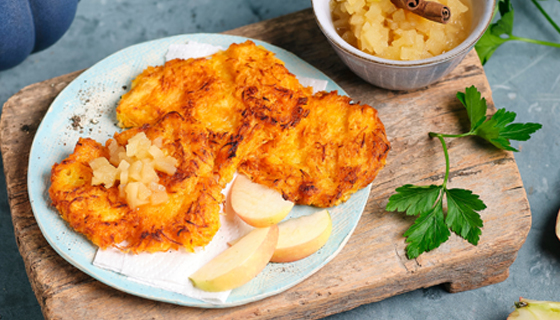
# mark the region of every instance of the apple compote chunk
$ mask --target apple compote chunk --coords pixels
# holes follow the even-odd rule
[[[146,204],[156,205],[167,201],[168,195],[164,186],[159,183],[158,172],[172,176],[176,172],[177,160],[171,156],[166,156],[161,149],[161,137],[151,141],[144,132],[140,132],[128,140],[126,147],[120,146],[113,139],[108,146],[111,158],[100,157],[88,162],[93,171],[92,185],[104,185],[107,189],[119,182],[119,195],[125,199],[130,207],[134,208]]]

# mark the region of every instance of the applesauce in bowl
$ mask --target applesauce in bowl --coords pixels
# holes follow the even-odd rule
[[[355,47],[365,52],[382,58],[394,60],[417,60],[430,58],[451,50],[456,47],[468,37],[471,26],[472,14],[470,0],[432,0],[448,7],[451,11],[451,19],[445,24],[431,21],[409,11],[397,7],[389,0],[331,0],[330,4],[333,22],[337,32],[343,39]]]
[[[470,22],[466,29],[467,34],[466,38],[451,49],[444,49],[442,53],[432,56],[420,57],[416,59],[397,60],[379,56],[364,51],[353,45],[343,38],[337,30],[344,26],[340,20],[335,24],[333,17],[333,7],[331,7],[331,0],[312,0],[313,9],[318,26],[344,64],[357,75],[366,81],[378,87],[393,90],[413,90],[426,87],[436,82],[453,70],[471,50],[489,26],[491,22],[496,0],[469,0],[469,10]],[[356,2],[379,3],[386,0],[352,0]],[[402,34],[411,38],[417,38],[418,32],[415,28],[416,36],[411,32]],[[387,17],[371,13],[369,17],[378,19]],[[411,58],[415,53],[405,51],[404,57]],[[401,30],[410,31],[409,26],[405,23]],[[458,14],[451,9],[451,19]],[[371,32],[377,37],[381,37],[381,32]],[[388,18],[394,22],[395,18],[391,14]],[[433,26],[428,29],[438,29],[440,26]],[[382,23],[384,27],[392,27],[388,24]],[[403,45],[401,47],[413,47],[413,45]],[[388,4],[392,5],[391,0],[387,0]],[[430,39],[424,36],[425,42]],[[391,40],[401,40],[395,37]],[[435,47],[435,43],[428,45]],[[460,0],[464,6],[464,0]],[[385,49],[390,51],[395,49]],[[436,38],[434,30],[434,39]]]

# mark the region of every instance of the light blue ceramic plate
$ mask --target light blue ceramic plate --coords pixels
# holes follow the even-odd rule
[[[31,206],[40,229],[51,246],[65,259],[79,269],[103,283],[128,293],[150,299],[188,306],[210,308],[230,307],[253,302],[277,294],[290,288],[312,275],[337,255],[346,243],[358,223],[371,187],[360,190],[345,203],[330,210],[333,221],[333,231],[328,243],[312,256],[293,263],[270,263],[261,274],[245,285],[232,291],[227,301],[221,304],[211,304],[179,294],[134,282],[119,274],[93,266],[92,262],[97,248],[84,237],[73,231],[50,204],[48,193],[51,167],[56,162],[60,162],[71,153],[79,137],[90,137],[103,143],[120,129],[116,126],[115,108],[119,99],[130,87],[131,80],[149,65],[162,65],[168,45],[193,41],[226,47],[233,43],[241,43],[248,39],[241,37],[212,34],[193,34],[172,37],[139,44],[117,52],[88,69],[65,88],[51,105],[42,122],[33,141],[30,157],[28,175],[28,187]],[[299,76],[328,80],[327,90],[337,90],[344,95],[343,90],[322,73],[289,52],[258,40],[252,40],[276,54],[279,59],[283,60],[290,71]],[[295,217],[313,212],[316,208],[296,206],[289,217]]]

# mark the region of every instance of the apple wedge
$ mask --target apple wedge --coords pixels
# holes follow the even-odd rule
[[[259,228],[264,228],[276,224],[286,217],[293,207],[295,203],[283,199],[282,195],[277,191],[253,182],[246,176],[239,174],[233,183],[231,191],[231,207],[235,213],[245,222],[250,225]]]
[[[557,217],[555,232],[556,231],[557,238],[560,240],[560,210]]]
[[[265,228],[256,228],[238,241],[231,247],[227,249],[198,270],[189,277],[195,287],[205,291],[215,292],[224,291],[236,288],[248,282],[260,273],[268,263],[275,249],[278,240],[279,230],[277,225]]]
[[[318,250],[327,242],[332,230],[332,221],[329,213],[326,209],[310,215],[292,219],[286,221],[278,224],[279,232],[278,243],[270,262],[293,262],[304,258],[312,254]]]
[[[560,302],[546,301],[541,301],[526,299],[520,297],[519,302],[515,303],[516,310],[511,313],[506,320],[555,320],[560,319]]]

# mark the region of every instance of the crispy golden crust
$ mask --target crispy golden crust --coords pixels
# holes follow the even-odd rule
[[[285,129],[296,125],[306,114],[305,104],[311,88],[303,88],[297,80],[271,52],[248,41],[242,44],[232,44],[227,50],[216,53],[208,59],[171,60],[162,66],[148,68],[133,81],[131,90],[123,96],[117,108],[117,117],[122,127],[130,127],[153,123],[169,111],[176,111],[187,117],[194,118],[207,128],[210,134],[210,143],[216,155],[216,165],[214,171],[218,176],[222,185],[230,181],[239,162],[261,145]]]
[[[88,162],[100,156],[109,157],[108,149],[90,139],[80,139],[74,153],[62,162],[53,166],[50,193],[54,205],[75,230],[84,234],[95,244],[102,248],[127,243],[120,249],[135,252],[155,252],[183,247],[189,250],[208,243],[219,228],[219,205],[223,200],[221,190],[237,170],[256,182],[276,189],[287,199],[299,204],[331,207],[348,199],[351,194],[371,183],[385,163],[390,146],[376,110],[366,105],[350,104],[351,100],[334,92],[312,94],[310,88],[303,88],[296,79],[272,53],[249,42],[235,45],[206,59],[173,60],[160,67],[149,67],[133,81],[131,91],[124,95],[117,109],[117,117],[123,127],[137,127],[113,136],[120,146],[142,130],[151,140],[163,138],[163,152],[179,160],[177,172],[171,177],[159,172],[160,182],[165,186],[171,198],[166,203],[156,206],[145,205],[133,210],[119,197],[118,185],[107,189],[101,186],[91,186],[92,172]]]
[[[336,205],[348,199],[351,194],[371,183],[379,171],[384,166],[390,146],[386,136],[384,127],[378,117],[375,109],[367,105],[351,104],[351,98],[337,95],[335,91],[330,93],[320,92],[309,98],[309,114],[299,125],[286,131],[275,139],[268,142],[245,160],[238,169],[256,182],[273,188],[282,193],[285,199],[301,204],[329,207]]]
[[[156,70],[151,67],[134,80],[132,90],[124,96],[117,110],[119,120],[135,118],[131,125],[152,121],[145,114],[159,114],[170,108],[192,116],[208,128],[210,133],[210,140],[216,155],[214,172],[219,176],[222,185],[231,180],[236,169],[248,175],[256,182],[273,187],[282,192],[285,198],[297,203],[328,207],[344,202],[352,193],[372,182],[378,172],[384,165],[389,146],[383,125],[378,118],[376,110],[368,106],[351,105],[349,98],[340,96],[335,93],[321,93],[312,95],[310,88],[303,88],[297,80],[271,52],[256,46],[251,41],[243,44],[234,44],[225,51],[217,53],[208,59],[173,60]],[[130,107],[135,104],[146,108]],[[198,79],[190,81],[195,74]],[[182,96],[175,92],[182,91]]]
[[[51,177],[51,185],[49,192],[53,204],[59,211],[61,215],[73,229],[85,235],[94,243],[103,248],[114,243],[120,243],[128,238],[135,224],[128,207],[118,196],[118,190],[114,188],[108,190],[103,187],[91,185],[92,169],[87,163],[97,157],[108,157],[108,150],[92,139],[85,138],[78,141],[73,154],[59,164],[55,164],[52,168]]]
[[[72,228],[88,237],[92,242],[102,248],[121,245],[120,250],[136,252],[146,252],[164,251],[181,247],[192,251],[195,247],[207,245],[219,228],[219,205],[223,200],[220,187],[213,177],[214,156],[208,145],[208,135],[202,126],[191,121],[185,121],[178,113],[169,113],[158,123],[129,130],[114,136],[119,145],[125,145],[127,140],[141,131],[152,140],[159,137],[163,139],[162,151],[178,160],[177,171],[172,177],[160,172],[160,184],[164,185],[169,195],[169,201],[159,205],[143,205],[133,210],[119,197],[118,184],[110,188],[91,185],[92,170],[88,163],[99,156],[109,157],[108,148],[90,139],[80,139],[72,155],[52,168],[50,194],[53,204]]]

